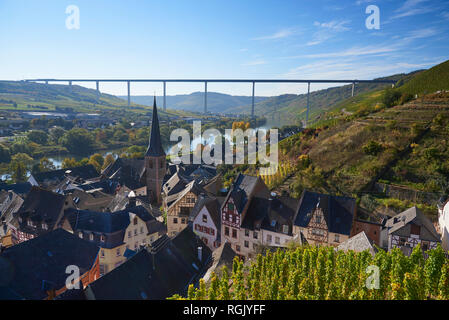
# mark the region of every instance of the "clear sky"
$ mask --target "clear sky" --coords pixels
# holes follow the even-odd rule
[[[367,79],[429,67],[449,59],[449,1],[411,0],[384,0],[380,1],[358,0],[339,1],[319,0],[306,1],[292,0],[116,0],[88,0],[84,1],[46,0],[0,0],[0,80],[18,80],[30,78],[228,78]],[[307,85],[285,85],[263,84],[256,87],[256,95],[270,95],[286,93],[303,93]],[[209,90],[235,94],[251,95],[250,85],[209,84]],[[80,28],[69,30],[66,26],[66,8],[75,4],[80,10]],[[376,5],[380,12],[380,29],[366,29],[365,21],[369,15],[365,11],[368,5]],[[132,84],[132,94],[162,94],[162,86],[158,84]],[[203,85],[181,85],[169,84],[168,95],[203,90]],[[102,91],[116,94],[126,94],[126,84],[101,84]],[[314,84],[313,89],[322,88]]]

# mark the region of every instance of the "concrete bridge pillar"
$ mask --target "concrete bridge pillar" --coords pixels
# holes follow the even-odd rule
[[[207,114],[207,81],[205,81],[205,89],[204,104],[204,113]]]
[[[163,84],[163,110],[166,111],[166,81],[164,81]]]
[[[353,81],[352,86],[352,90],[351,97],[354,97],[354,94],[355,84]]]
[[[253,81],[252,84],[252,103],[251,114],[251,118],[254,118],[255,114],[254,110],[255,96],[255,81]]]
[[[128,106],[129,108],[131,103],[130,92],[130,81],[127,81],[127,90],[128,102]]]
[[[308,86],[307,101],[306,119],[305,125],[306,129],[308,125],[309,112],[310,106],[310,82],[308,82]]]

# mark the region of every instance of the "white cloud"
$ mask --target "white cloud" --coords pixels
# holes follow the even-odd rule
[[[284,57],[287,58],[328,58],[349,57],[358,56],[373,55],[377,55],[392,52],[398,50],[398,48],[394,46],[367,46],[363,47],[353,47],[346,50],[341,51],[331,52],[312,54],[298,56]]]
[[[294,34],[294,32],[290,29],[283,29],[273,34],[259,37],[254,38],[251,40],[267,40],[280,39],[288,37]]]
[[[410,32],[408,36],[403,38],[404,41],[408,41],[418,39],[431,37],[432,36],[438,34],[438,32],[436,29],[432,28],[427,28],[423,29],[413,30],[414,31]]]
[[[350,23],[350,20],[334,20],[327,22],[321,22],[315,21],[313,25],[319,29],[312,34],[312,39],[305,43],[307,46],[311,46],[316,45],[322,43],[331,38],[337,33],[347,31],[351,29],[346,25]]]
[[[429,0],[406,0],[404,4],[399,8],[395,11],[395,15],[393,15],[390,19],[392,20],[400,18],[412,16],[426,13],[431,12],[435,10],[435,8],[431,6],[420,6],[420,3],[421,4],[428,1]]]
[[[316,21],[314,23],[315,26],[325,28],[330,29],[337,32],[347,31],[351,29],[350,28],[346,26],[344,26],[351,22],[348,20],[339,21],[335,20],[331,20],[333,21],[325,22],[321,23]]]

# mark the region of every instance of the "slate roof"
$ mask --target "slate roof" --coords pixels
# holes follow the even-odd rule
[[[263,228],[261,229],[272,231],[272,232],[283,233],[283,225],[289,225],[288,235],[292,235],[292,227],[298,204],[298,199],[286,197],[278,197],[268,198],[254,197],[251,202],[242,223],[242,227],[251,230]]]
[[[204,273],[210,261],[211,251],[194,233],[188,226],[172,239],[165,235],[154,242],[151,247],[139,251],[121,265],[89,285],[86,289],[86,295],[88,299],[109,300],[162,300],[177,293],[185,295],[189,284],[197,281]],[[198,261],[198,246],[202,246],[203,259]]]
[[[48,230],[52,230],[59,222],[63,215],[63,210],[65,202],[65,196],[34,186],[33,187],[26,197],[22,205],[16,214],[18,218],[22,218],[22,222],[20,224],[20,230],[35,235],[47,232],[47,230],[43,230],[40,228],[42,223],[46,223],[48,226]],[[35,223],[36,227],[37,228],[29,227],[25,220],[29,218]]]
[[[13,191],[18,194],[22,196],[25,196],[31,190],[32,186],[29,182],[24,182],[26,183],[22,183],[10,184],[0,183],[0,190],[2,190],[9,191],[9,190]]]
[[[224,202],[225,204],[229,198],[232,198],[236,207],[238,212],[242,213],[243,210],[248,201],[250,196],[257,185],[258,177],[248,175],[244,175],[239,173],[231,187]],[[265,187],[261,194],[264,195],[268,195],[268,189]]]
[[[133,190],[141,187],[145,185],[144,182],[145,167],[144,166],[144,159],[135,159],[117,158],[115,161],[102,171],[102,175],[119,184],[124,185]]]
[[[0,204],[0,226],[9,224],[14,220],[14,214],[19,210],[22,205],[24,201],[20,196],[13,191],[1,191],[0,194],[1,203]],[[4,228],[0,228],[0,236],[5,235]]]
[[[192,209],[189,217],[189,221],[194,221],[197,216],[205,205],[211,217],[214,224],[217,228],[217,230],[221,230],[221,217],[220,204],[217,198],[204,194],[200,194],[197,201]]]
[[[83,240],[72,234],[62,229],[58,229],[38,237],[18,244],[6,249],[0,256],[0,300],[11,299],[23,299],[40,300],[47,297],[46,292],[42,290],[43,280],[51,283],[56,290],[63,288],[67,277],[66,271],[66,267],[70,265],[75,265],[79,267],[81,275],[88,271],[93,267],[99,252],[99,247],[93,243]]]
[[[415,206],[414,206],[391,218],[386,221],[385,227],[388,228],[388,233],[391,234],[396,232],[411,223],[422,226],[427,230],[427,234],[425,235],[421,231],[420,239],[440,242],[440,237],[431,221]]]
[[[172,207],[173,206],[184,197],[187,193],[191,192],[198,196],[201,194],[207,194],[207,193],[195,180],[193,181],[192,181],[188,184],[186,186],[182,191],[176,194],[166,197],[165,201],[166,201],[168,209]]]
[[[301,197],[298,211],[294,223],[295,225],[303,228],[307,227],[314,211],[318,204],[323,211],[325,220],[327,224],[329,232],[347,235],[349,236],[351,231],[353,219],[356,207],[356,203],[354,198],[329,195],[312,192],[305,190]]]
[[[156,99],[154,96],[154,100],[152,116],[152,122],[151,131],[148,149],[147,150],[145,156],[149,156],[156,157],[164,156],[166,155],[163,149],[162,144],[160,133],[158,114],[157,113]]]
[[[83,166],[63,169],[55,170],[34,174],[32,175],[37,182],[41,185],[46,184],[55,184],[59,183],[64,180],[68,176],[69,176],[76,180],[79,179],[86,180],[98,177],[99,175],[94,166],[90,164]],[[65,173],[69,171],[71,173]]]
[[[104,248],[114,248],[124,243],[124,240],[126,229],[131,222],[130,218],[130,214],[135,214],[145,222],[150,233],[159,232],[163,232],[163,227],[144,207],[140,206],[135,207],[115,212],[97,212],[85,210],[67,209],[65,215],[68,220],[73,231],[78,235],[79,232],[83,232],[83,237],[88,240],[88,235],[93,234],[94,236],[94,242]],[[102,234],[105,238],[104,242],[101,241]]]
[[[377,250],[373,245],[372,241],[369,239],[364,231],[363,231],[355,235],[337,246],[336,250],[342,250],[346,252],[346,251],[351,250],[357,252],[361,252],[367,250],[368,250],[370,254],[374,256],[376,254]]]
[[[237,256],[236,252],[232,248],[231,244],[226,241],[220,245],[221,246],[214,250],[212,254],[212,265],[207,271],[203,278],[207,283],[211,278],[213,272],[220,277],[223,266],[227,267],[229,272],[232,270],[233,262],[235,256]]]
[[[185,175],[180,171],[179,171],[169,178],[167,182],[163,184],[163,190],[166,196],[168,196],[181,192],[186,186],[189,183],[194,179],[190,177]]]

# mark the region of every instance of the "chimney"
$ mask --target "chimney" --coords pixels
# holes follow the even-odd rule
[[[198,260],[201,261],[202,261],[202,247],[198,247],[197,251],[198,249]]]

